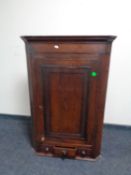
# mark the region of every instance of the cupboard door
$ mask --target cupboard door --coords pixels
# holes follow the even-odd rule
[[[41,85],[42,86],[41,91],[44,110],[43,113],[43,134],[45,143],[50,143],[50,141],[55,141],[61,146],[61,141],[64,143],[69,143],[68,146],[77,143],[84,145],[89,143],[89,145],[93,144],[94,139],[93,135],[95,123],[96,117],[96,108],[98,100],[96,92],[97,85],[99,84],[99,80],[98,75],[95,74],[99,72],[99,61],[97,61],[83,65],[62,65],[53,64],[39,64],[39,69]],[[93,124],[92,122],[93,119]]]
[[[71,149],[68,154],[73,156],[74,154],[81,157],[82,153],[80,152],[84,152],[86,157],[93,155],[93,151],[95,150],[95,141],[97,137],[97,133],[98,121],[101,117],[101,113],[99,111],[99,104],[101,96],[101,65],[101,61],[99,56],[93,55],[78,55],[78,56],[70,54],[70,56],[61,54],[59,55],[47,55],[48,59],[42,56],[38,58],[34,57],[31,62],[32,67],[31,70],[35,72],[32,76],[33,87],[35,88],[33,92],[34,96],[34,104],[35,108],[33,117],[34,125],[34,140],[36,151],[41,153],[48,154],[57,155],[58,150],[62,150],[56,148],[57,146],[60,148],[65,148],[66,150]],[[48,152],[45,152],[45,147],[50,148]],[[55,153],[55,148],[57,150]],[[60,154],[62,154],[63,150],[62,151]],[[79,60],[79,64],[77,63]]]

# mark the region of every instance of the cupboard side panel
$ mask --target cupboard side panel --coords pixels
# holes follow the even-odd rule
[[[31,112],[32,130],[32,143],[35,148],[36,148],[40,141],[44,136],[40,133],[43,133],[43,125],[44,127],[43,120],[43,108],[40,97],[41,95],[41,87],[39,83],[39,77],[37,75],[38,71],[39,72],[35,59],[33,57],[33,52],[32,48],[31,48],[29,43],[26,43],[26,47],[27,61],[28,78],[29,90],[30,100]]]
[[[98,114],[94,123],[95,123],[95,128],[96,128],[94,132],[94,138],[93,149],[94,149],[93,153],[93,157],[97,157],[100,153],[102,141],[103,127],[104,114],[105,106],[106,96],[107,86],[109,70],[110,56],[111,48],[111,44],[108,44],[107,42],[107,47],[105,55],[101,56],[101,63],[99,68],[101,73],[101,75],[99,79],[99,83],[97,85],[97,108],[96,110],[97,114]]]

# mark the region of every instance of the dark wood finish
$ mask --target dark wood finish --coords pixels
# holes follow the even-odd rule
[[[81,159],[96,158],[100,153],[102,134],[103,119],[105,99],[108,74],[111,46],[112,42],[115,38],[115,36],[24,36],[21,38],[25,41],[26,47],[29,81],[31,108],[32,120],[33,146],[38,153],[49,156],[58,156],[64,158],[72,158]]]

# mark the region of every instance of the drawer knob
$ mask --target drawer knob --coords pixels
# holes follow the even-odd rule
[[[44,143],[45,137],[42,136],[41,139],[42,143],[43,141]]]
[[[49,147],[47,147],[46,146],[45,151],[49,151]]]
[[[57,49],[60,47],[58,45],[54,45],[54,48]]]
[[[84,150],[82,150],[81,153],[84,157],[86,155],[86,151]]]
[[[64,157],[67,153],[67,150],[63,150],[62,152]]]

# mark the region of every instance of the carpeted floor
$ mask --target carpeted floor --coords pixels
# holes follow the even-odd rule
[[[43,157],[37,156],[33,150],[30,143],[30,119],[22,118],[24,119],[19,119],[15,117],[10,117],[0,116],[0,175],[131,175],[131,127],[123,127],[105,126],[104,131],[103,144],[102,151],[102,155],[99,160],[95,162],[75,160],[71,160],[67,159],[63,160],[59,158],[55,158]]]

